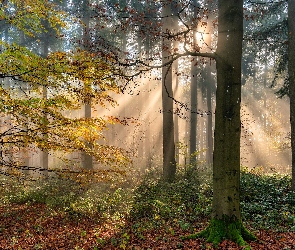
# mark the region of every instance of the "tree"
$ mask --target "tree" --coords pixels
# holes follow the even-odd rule
[[[261,88],[255,81],[259,76],[259,67],[248,67],[256,62],[266,64],[263,70],[265,78],[263,82],[264,86],[263,93],[265,107],[267,103],[267,99],[265,94],[267,90],[265,87],[267,85],[266,72],[267,68],[271,68],[268,75],[273,77],[270,87],[277,87],[279,84],[279,89],[276,93],[279,98],[286,96],[290,97],[290,114],[291,134],[287,134],[283,139],[287,138],[291,140],[282,140],[284,144],[282,148],[286,150],[288,154],[284,157],[289,163],[289,145],[291,141],[291,149],[290,153],[293,154],[292,136],[293,118],[294,112],[291,97],[291,84],[290,80],[292,79],[288,73],[289,61],[291,58],[292,50],[287,49],[293,46],[291,33],[287,30],[293,26],[287,22],[292,22],[292,18],[288,18],[287,14],[290,10],[287,6],[287,1],[280,1],[276,2],[271,2],[264,4],[257,3],[254,8],[248,8],[255,12],[245,13],[246,21],[246,30],[245,39],[248,44],[252,43],[251,46],[245,46],[245,58],[246,64],[243,71],[244,77],[253,75],[253,91],[255,94],[255,98],[260,97],[257,88]],[[261,118],[264,122],[265,129],[269,131],[272,135],[274,132],[274,128],[269,126],[270,122],[269,115],[266,115],[261,112]],[[284,81],[282,87],[280,87],[280,81],[282,78]],[[266,157],[270,158],[271,156],[265,153]],[[268,62],[273,61],[273,66]],[[292,4],[292,0],[288,4]]]
[[[295,22],[294,18],[295,14],[295,4],[294,0],[289,0],[288,3],[288,58],[288,64],[289,86],[290,108],[290,114],[291,136],[291,140],[292,160],[292,190],[294,190],[295,192]]]
[[[241,66],[242,50],[243,28],[243,1],[218,0],[218,41],[216,55],[217,81],[216,102],[214,146],[213,163],[213,218],[211,224],[207,230],[208,237],[215,243],[221,241],[223,235],[236,241],[243,246],[244,243],[242,237],[247,237],[241,224],[240,199],[239,195],[240,187],[240,133],[241,129],[240,124],[241,80]]]
[[[8,149],[12,148],[16,152],[22,149],[36,147],[44,151],[62,151],[67,152],[84,151],[91,155],[102,165],[113,166],[128,161],[123,149],[99,143],[103,138],[103,131],[109,123],[126,123],[114,117],[78,118],[72,118],[65,114],[75,110],[79,110],[83,104],[79,101],[91,98],[94,104],[103,106],[107,103],[116,104],[115,100],[110,96],[110,92],[119,93],[118,87],[110,76],[111,69],[109,64],[102,58],[92,53],[78,49],[68,52],[60,52],[50,53],[43,57],[26,48],[14,43],[1,42],[0,66],[1,78],[11,80],[15,85],[7,87],[1,80],[0,91],[1,100],[0,105],[1,124],[0,129],[0,145],[1,153],[0,157],[1,173],[9,175],[19,175],[21,170],[47,171],[47,167],[34,167],[24,164],[17,159],[13,159]],[[48,31],[43,23],[48,21],[48,26],[58,31],[58,27],[66,27],[61,19],[61,15],[54,5],[39,5],[41,1],[28,1],[25,8],[29,8],[29,14],[18,15],[23,6],[17,0],[6,5],[1,5],[1,17],[15,25],[30,37]],[[73,169],[71,165],[66,169],[51,169],[50,172],[62,174],[68,173],[79,174],[81,170]],[[120,173],[120,170],[107,169],[97,174],[115,171]],[[89,84],[92,88],[85,89],[80,85]],[[48,44],[43,47],[48,51]],[[47,94],[42,96],[44,89]],[[10,8],[14,3],[16,8]],[[37,23],[31,23],[35,18]],[[13,14],[15,19],[11,18]]]
[[[56,10],[56,5],[53,3],[43,3],[43,1],[34,0],[30,1],[3,1],[1,4],[1,20],[4,27],[9,26],[13,29],[18,29],[19,39],[15,36],[12,40],[19,40],[19,44],[24,47],[27,43],[28,37],[36,40],[36,36],[41,39],[44,44],[42,55],[46,57],[48,53],[48,38],[43,40],[43,37],[39,37],[40,33],[50,30],[55,31],[54,34],[59,33],[59,27],[64,27],[64,23],[62,20],[64,13]],[[1,129],[2,133],[2,140],[6,141],[2,145],[3,148],[8,148],[5,146],[10,144],[10,149],[11,147],[16,154],[20,148],[18,146],[22,143],[18,140],[14,143],[7,138],[17,131],[16,130],[15,117],[10,113],[11,118],[10,123],[6,123]],[[13,83],[20,90],[24,92],[24,89],[28,90],[28,85],[20,80],[21,76],[10,74],[6,75],[4,70],[1,77]],[[48,152],[43,152],[41,168],[45,170],[48,168]],[[6,166],[13,162],[13,157],[9,157],[10,161],[5,161],[5,154],[1,156],[1,162]],[[5,59],[7,55],[8,50],[8,44],[2,44],[3,49],[2,52]],[[10,87],[8,87],[6,96],[2,95],[3,99],[3,103],[5,103],[5,98],[14,96],[9,94]],[[9,113],[8,109],[1,112],[1,117],[5,117]],[[12,64],[17,60],[10,59],[12,71],[17,65]],[[25,165],[28,166],[29,160],[28,153],[26,153]],[[43,90],[45,96],[47,92],[46,86]],[[16,91],[18,92],[15,98],[19,97],[20,91]],[[44,110],[44,120],[46,120],[46,113]],[[15,92],[15,87],[13,87],[11,92]],[[8,134],[7,131],[8,128],[12,129]],[[6,65],[1,65],[2,70]],[[26,128],[27,124],[22,125]],[[17,55],[18,51],[16,51],[15,56]],[[55,15],[51,14],[55,11]],[[10,56],[14,57],[11,53]],[[16,137],[18,136],[16,132]]]
[[[197,99],[198,94],[197,91],[198,87],[197,66],[197,62],[194,60],[192,60],[191,65],[191,71],[190,96],[190,100],[191,104],[190,109],[190,148],[189,146],[190,158],[191,164],[195,164],[197,158],[195,154],[197,149],[197,111],[198,97]],[[199,21],[198,20],[197,16],[199,13],[198,8],[197,10],[198,5],[198,1],[195,0],[194,3],[193,8],[195,27],[193,31],[193,45],[194,47],[198,46],[197,41],[197,26]]]
[[[242,50],[243,28],[243,1],[218,0],[218,39],[217,50],[215,56],[217,72],[217,81],[216,104],[214,144],[213,163],[213,194],[212,219],[207,229],[196,235],[206,237],[208,241],[217,245],[223,238],[227,238],[237,242],[240,245],[245,245],[244,239],[256,239],[243,226],[241,221],[240,200],[240,133],[241,129],[240,124],[241,80],[241,64]]]
[[[211,74],[212,70],[213,67],[211,65],[207,65],[205,71],[205,78],[207,97],[206,95],[207,107],[207,113],[208,111],[207,120],[207,124],[206,133],[207,141],[206,160],[207,164],[211,165],[213,162],[213,128],[212,99],[213,93],[215,93],[215,82]]]
[[[172,72],[172,65],[168,64],[162,68],[162,103],[163,125],[163,178],[169,181],[173,180],[176,172],[175,148],[174,135],[173,107],[173,101]],[[168,2],[170,3],[164,4],[162,13],[163,19],[163,29],[164,33],[171,29],[171,23],[173,22],[172,15],[172,4],[176,3]],[[164,37],[162,47],[162,63],[164,64],[170,60],[170,51],[172,46],[171,42]]]
[[[82,17],[83,24],[86,27],[83,27],[83,45],[85,51],[89,50],[90,40],[90,34],[89,36],[90,30],[90,20],[89,5],[89,1],[87,0],[83,0],[82,3],[82,11],[83,19]],[[93,162],[92,155],[87,154],[84,150],[84,152],[82,152],[82,162],[83,168],[88,169],[93,169]],[[85,118],[90,119],[91,119],[92,115],[92,109],[91,105],[92,99],[91,97],[83,101],[85,102],[84,107]],[[85,91],[89,91],[91,88],[91,81],[87,86],[86,82],[84,86],[85,87]],[[92,145],[90,144],[86,146],[92,148]]]
[[[184,33],[185,53],[171,53],[169,61],[162,61],[162,67],[166,67],[179,57],[188,56],[200,56],[213,58],[216,60],[217,76],[216,110],[215,127],[213,162],[213,206],[212,219],[208,228],[198,235],[207,237],[209,241],[213,242],[216,246],[224,237],[236,241],[241,245],[245,245],[244,239],[255,239],[243,226],[241,221],[240,200],[240,135],[241,131],[240,122],[241,82],[241,63],[242,51],[243,29],[243,1],[221,0],[218,3],[218,41],[216,53],[201,53],[199,48],[193,45],[188,35],[192,28],[187,24],[178,12],[178,16],[188,30],[177,33],[170,32],[171,37],[177,37]],[[140,62],[148,67],[149,65]],[[166,29],[163,29],[166,35]]]
[[[243,31],[243,0],[220,0],[218,4],[218,41],[216,53],[203,53],[198,46],[194,46],[192,36],[193,27],[190,16],[185,12],[190,3],[179,3],[180,7],[177,16],[183,27],[180,31],[169,30],[170,26],[166,26],[168,22],[163,22],[159,24],[162,30],[156,29],[151,31],[157,41],[158,37],[166,38],[161,47],[162,53],[156,51],[147,59],[139,58],[134,55],[129,55],[128,60],[120,60],[119,55],[112,56],[114,64],[117,66],[115,73],[131,81],[141,74],[156,68],[162,68],[163,73],[162,78],[168,77],[169,71],[174,61],[181,57],[193,56],[208,57],[216,60],[217,76],[216,110],[213,164],[213,206],[212,219],[208,228],[197,236],[204,236],[216,245],[224,238],[232,239],[242,245],[246,245],[244,240],[256,238],[246,230],[241,222],[240,199],[240,142],[241,126],[240,113],[241,91],[241,66]],[[126,15],[124,18],[126,26],[136,22],[135,18],[141,17],[141,13],[136,13],[135,9],[128,9],[126,6]],[[162,17],[157,17],[161,20],[171,17],[170,7],[171,1],[162,2]],[[183,51],[171,50],[171,41],[172,39],[180,40],[183,44]],[[171,90],[165,85],[167,94],[171,100],[180,104],[180,108],[187,108],[187,106],[174,99]],[[203,12],[204,17],[208,15],[208,11],[204,7]],[[161,59],[161,63],[151,63]],[[173,147],[173,142],[170,138],[170,146]],[[125,69],[129,67],[130,71]]]
[[[49,153],[46,149],[41,152],[41,165],[44,170],[44,173],[45,177],[48,177],[49,159]],[[43,46],[42,57],[46,58],[48,56],[49,52],[49,40],[47,37],[43,37],[42,42],[43,42]],[[46,127],[48,122],[46,111],[46,108],[44,111],[44,121],[45,125],[44,136],[44,140],[48,140],[47,139]],[[48,93],[46,86],[43,86],[42,95],[44,96],[42,96],[46,101]],[[47,19],[45,22],[44,28],[49,31],[49,27]],[[51,32],[52,34],[52,29]]]
[[[14,26],[23,31],[26,35],[34,37],[37,34],[44,31],[44,20],[48,21],[50,26],[54,28],[57,32],[59,27],[64,27],[65,25],[63,18],[65,13],[57,9],[57,4],[50,2],[45,2],[42,0],[26,0],[24,1],[1,1],[0,6],[0,13],[1,21],[7,24]]]

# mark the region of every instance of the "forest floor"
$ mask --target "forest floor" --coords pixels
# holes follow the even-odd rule
[[[204,172],[200,175],[200,168],[197,174],[185,171],[178,174],[176,180],[172,183],[166,183],[157,178],[158,174],[146,176],[134,185],[129,182],[118,186],[113,183],[85,186],[79,186],[75,181],[65,180],[58,180],[34,182],[29,185],[9,180],[1,179],[0,194],[0,249],[31,250],[44,249],[49,250],[60,249],[69,250],[130,249],[136,250],[147,249],[213,249],[212,244],[203,239],[181,241],[181,236],[189,235],[200,231],[207,226],[210,218],[212,199],[212,177]],[[257,236],[257,240],[248,242],[252,249],[287,250],[295,249],[295,192],[290,191],[291,181],[290,176],[271,175],[243,170],[241,174],[241,200],[242,218],[246,227]],[[233,242],[225,240],[219,244],[218,249],[244,249]]]
[[[136,250],[145,249],[213,249],[212,244],[206,243],[204,239],[200,239],[185,241],[181,241],[179,237],[188,233],[187,231],[173,225],[164,224],[159,228],[151,230],[146,230],[139,235],[132,234],[133,225],[124,224],[123,233],[114,225],[105,223],[99,223],[95,216],[90,218],[84,217],[79,218],[65,213],[57,212],[47,208],[45,204],[11,204],[9,205],[0,207],[0,249],[14,249],[18,250],[23,249],[63,249],[67,250],[74,249],[132,249]],[[274,232],[270,230],[259,230],[254,232],[259,239],[248,243],[252,249],[265,249],[280,250],[295,249],[295,232]],[[231,242],[226,240],[219,244],[218,249],[244,249]],[[116,242],[120,237],[120,243],[115,248]]]

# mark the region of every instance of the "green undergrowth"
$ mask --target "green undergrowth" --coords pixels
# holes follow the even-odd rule
[[[195,168],[182,169],[178,172],[174,182],[168,183],[159,178],[156,178],[154,172],[147,175],[140,185],[137,188],[134,193],[134,203],[130,215],[131,219],[136,221],[137,220],[147,219],[157,223],[157,221],[173,221],[179,223],[180,226],[185,228],[201,218],[207,218],[211,212],[212,191],[211,178],[208,177],[212,169],[208,168],[193,167]],[[201,179],[200,174],[203,174]]]
[[[1,179],[0,194],[0,201],[2,205],[7,203],[46,204],[48,208],[63,212],[73,216],[90,216],[99,218],[99,220],[126,221],[130,222],[135,231],[142,235],[142,231],[158,227],[165,224],[191,232],[199,231],[199,223],[209,222],[210,218],[212,198],[212,168],[199,164],[199,166],[178,169],[177,176],[173,182],[167,183],[160,179],[161,174],[160,170],[152,170],[147,173],[140,183],[135,186],[121,186],[114,183],[102,183],[94,185],[82,186],[73,181],[55,179],[47,181],[42,180],[32,183],[23,184],[16,181]],[[295,193],[290,191],[291,181],[290,177],[276,174],[266,175],[261,172],[243,169],[241,173],[241,199],[242,221],[247,228],[254,229],[288,230],[295,231]]]
[[[31,183],[23,184],[15,182],[2,180],[1,194],[2,192],[1,201],[2,204],[8,203],[29,204],[46,204],[48,208],[60,212],[64,212],[73,217],[89,216],[98,218],[101,220],[110,219],[114,221],[119,221],[123,219],[130,210],[132,202],[132,188],[123,188],[116,186],[111,183],[103,183],[92,185],[82,186],[71,180],[51,179],[49,180],[42,180]]]
[[[241,175],[241,199],[242,219],[251,227],[257,229],[269,229],[281,231],[288,230],[295,231],[295,192],[290,191],[291,185],[291,177],[286,175],[273,174],[269,175],[264,174],[260,169],[250,171],[246,169],[243,169]]]

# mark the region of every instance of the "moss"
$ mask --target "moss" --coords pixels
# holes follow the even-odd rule
[[[204,230],[196,234],[185,236],[180,238],[183,240],[193,239],[200,238],[206,238],[208,242],[213,243],[214,247],[217,247],[220,242],[225,239],[231,240],[235,242],[240,246],[246,246],[246,249],[250,249],[250,248],[245,241],[248,240],[256,240],[256,237],[251,233],[242,225],[241,221],[237,220],[230,219],[225,216],[222,220],[216,219],[212,219],[208,227]]]

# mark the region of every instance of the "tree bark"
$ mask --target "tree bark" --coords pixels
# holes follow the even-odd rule
[[[174,87],[174,95],[176,99],[179,99],[179,84],[178,69],[179,65],[178,60],[173,61],[172,70],[172,84]],[[174,136],[175,144],[178,144],[180,139],[179,136],[179,114],[178,109],[179,107],[177,103],[175,106],[176,111],[174,115]],[[179,31],[178,19],[177,15],[179,12],[178,8],[179,10],[178,0],[174,0],[172,5],[173,21],[173,28],[175,32]],[[179,146],[175,146],[175,156],[176,164],[179,165],[179,155],[180,151],[179,150]],[[173,49],[179,51],[179,41],[175,40],[174,42],[173,40]]]
[[[213,172],[213,218],[221,219],[225,216],[237,220],[241,220],[240,205],[240,199],[239,195],[240,191],[240,119],[241,85],[241,67],[242,49],[243,27],[243,0],[219,0],[219,13],[218,42],[216,63],[217,71],[216,115],[215,126]]]
[[[151,169],[152,161],[151,146],[153,143],[153,138],[150,123],[151,125],[150,116],[150,110],[149,105],[147,105],[146,106],[146,111],[145,134],[145,146],[146,164],[146,169]],[[148,35],[147,33],[144,42],[144,46],[145,58],[149,58],[150,56],[150,52],[151,46],[149,33]],[[147,90],[145,100],[146,104],[150,104],[151,100],[150,95],[151,90],[150,81],[148,81],[147,86]],[[148,6],[148,1],[145,1],[146,5]],[[148,21],[148,16],[146,16],[146,17]]]
[[[197,67],[193,65],[194,63],[195,65],[195,61],[193,61],[191,66],[191,75],[190,94],[191,94],[190,99],[191,104],[190,111],[191,109],[190,118],[190,145],[189,149],[190,157],[190,162],[191,164],[195,164],[197,159],[196,154],[195,155],[197,148],[197,104],[198,100],[197,95],[197,82],[198,84],[197,77]]]
[[[89,7],[88,6],[89,2],[88,0],[84,0],[83,3],[83,24],[85,25],[83,29],[83,46],[85,50],[88,50],[90,45],[89,26],[89,15],[88,11]],[[82,165],[84,169],[88,169],[89,170],[93,169],[93,157],[86,152],[82,152]],[[89,100],[85,102],[84,107],[84,117],[90,119],[91,119],[92,115],[91,101],[91,97]],[[92,148],[92,145],[89,143],[87,143],[86,147]],[[88,88],[92,86],[90,86],[85,86],[85,88]]]
[[[240,124],[241,80],[241,66],[242,50],[243,28],[243,0],[219,0],[218,3],[219,16],[218,21],[218,41],[216,55],[217,79],[216,105],[215,128],[213,163],[213,194],[212,219],[207,229],[198,234],[197,237],[205,237],[216,246],[224,239],[229,239],[234,241],[241,245],[246,245],[244,240],[251,239],[255,239],[255,236],[249,233],[243,226],[241,222],[240,199],[240,138],[241,128]]]
[[[288,30],[289,38],[288,36],[289,41],[288,46],[288,63],[289,85],[290,107],[290,114],[291,134],[291,139],[292,161],[292,184],[291,188],[295,191],[295,18],[294,20],[295,12],[295,1],[293,0],[289,0],[288,3]]]
[[[45,178],[48,178],[49,159],[49,153],[47,149],[43,149],[41,153],[41,162],[42,176],[43,174]],[[49,41],[46,39],[44,39],[43,50],[43,56],[44,58],[48,56],[49,50]],[[45,111],[44,119],[46,123],[45,125],[46,127],[44,136],[44,140],[48,140],[47,127],[48,119]],[[47,98],[47,88],[45,85],[43,88],[43,97],[45,101]],[[47,28],[50,26],[46,20],[45,27]]]
[[[212,97],[214,89],[214,83],[211,74],[211,70],[212,68],[209,64],[206,68],[206,76],[207,96],[207,110],[209,113],[207,116],[207,134],[206,132],[207,137],[207,141],[206,160],[207,164],[211,165],[213,162],[213,132],[212,134],[213,129],[213,125],[212,108]]]
[[[178,143],[179,143],[180,140],[179,135],[179,113],[175,113],[174,118],[174,130],[175,142]],[[179,84],[178,77],[175,73],[174,75],[174,80],[175,84],[174,95],[178,95]],[[179,147],[176,147],[175,150],[175,156],[176,164],[180,165],[179,164],[179,154],[180,152]],[[178,69],[178,61],[175,61],[173,64],[175,71],[179,70]],[[177,104],[176,109],[178,109],[178,105]]]
[[[173,105],[172,74],[172,65],[168,65],[162,68],[162,103],[163,125],[163,176],[164,180],[168,181],[172,181],[174,179],[176,171],[175,149],[174,134],[173,109]],[[172,18],[171,15],[171,1],[163,6],[162,14],[163,16],[163,31],[166,32],[171,29]],[[163,37],[162,50],[162,63],[165,64],[169,59],[171,47],[171,42]]]
[[[30,162],[31,154],[28,149],[28,147],[25,147],[23,151],[23,155],[22,156],[23,162],[25,166],[29,166]],[[23,31],[20,31],[19,35],[20,37],[20,44],[22,47],[25,43],[25,35]],[[29,176],[30,170],[23,170],[23,174],[26,176]],[[27,132],[28,130],[28,121],[25,128],[26,130]],[[27,90],[28,85],[29,84],[25,83],[25,87]]]
[[[191,66],[191,71],[190,98],[190,108],[191,112],[190,115],[190,142],[189,146],[190,160],[190,164],[195,164],[197,159],[196,153],[197,149],[197,116],[198,100],[197,95],[198,97],[197,88],[198,83],[197,78],[197,72],[198,68],[196,65],[197,58],[194,58],[196,59],[192,61]],[[196,28],[197,26],[198,21],[197,17],[198,11],[197,7],[199,2],[195,0],[194,3],[195,6],[193,12],[194,10],[194,18],[195,26]],[[194,47],[197,47],[197,40],[196,38],[197,28],[193,29],[193,43]]]

